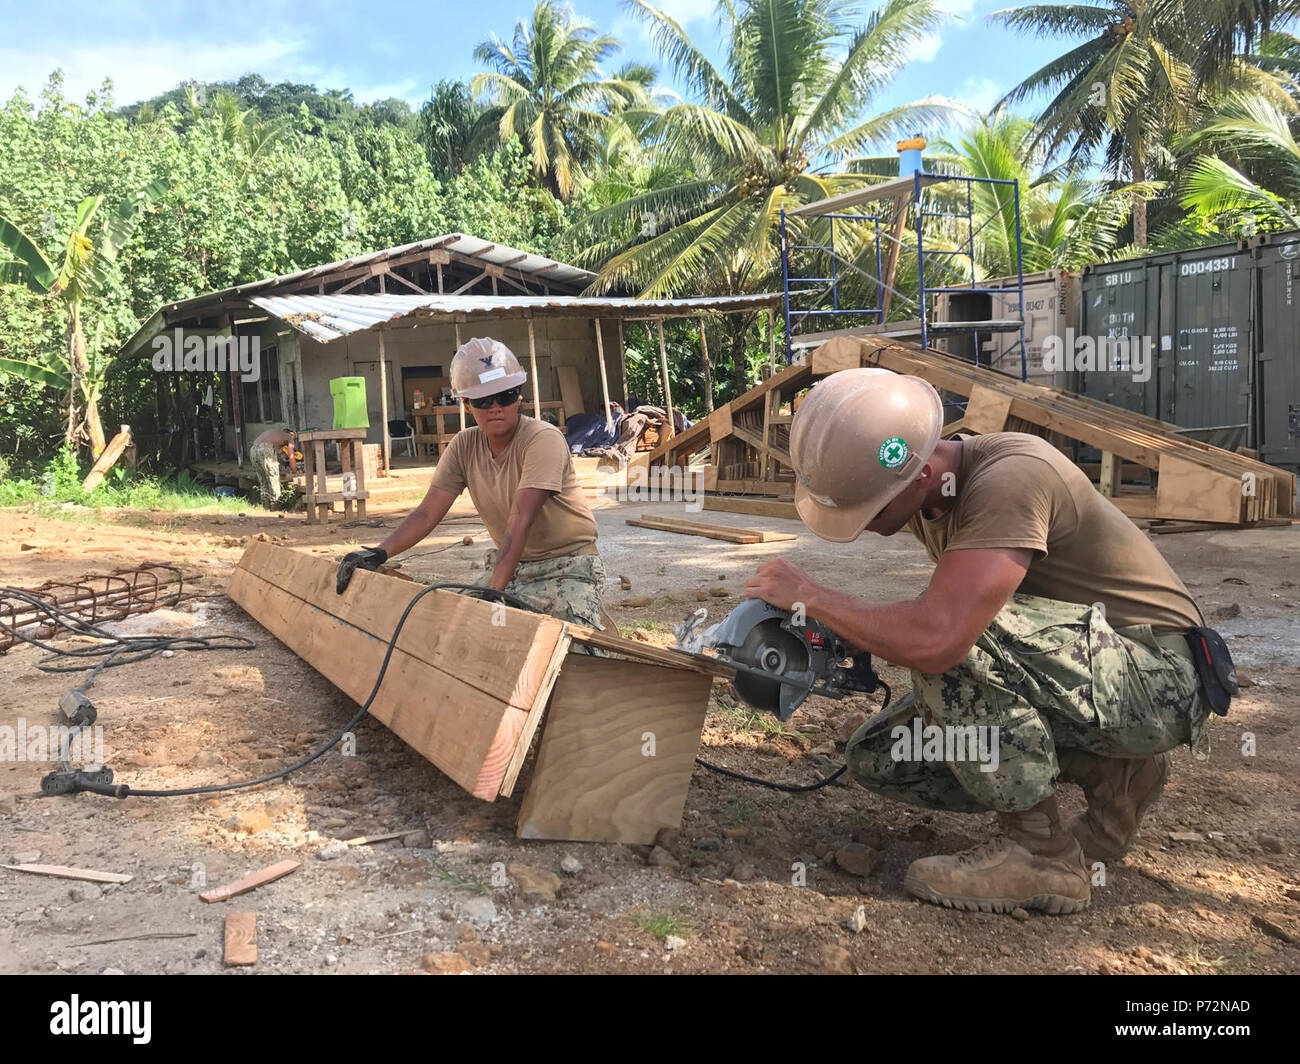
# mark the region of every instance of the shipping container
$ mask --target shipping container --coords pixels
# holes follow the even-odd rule
[[[1045,369],[1043,363],[1044,341],[1054,335],[1063,346],[1066,339],[1066,328],[1078,318],[1079,274],[1054,269],[1025,275],[1023,288],[1024,302],[1025,377],[1031,382],[1072,390],[1072,375],[1064,370]],[[941,321],[1014,319],[1020,315],[1018,293],[945,293],[936,297],[935,318]],[[1020,335],[1015,332],[979,336],[979,364],[1019,378],[1022,373]],[[975,335],[965,334],[945,338],[936,344],[937,348],[969,361],[975,362]],[[979,282],[990,287],[1015,287],[1017,280],[1015,276]]]
[[[1300,468],[1300,233],[1262,235],[1256,242],[1256,261],[1259,323],[1255,357],[1255,423],[1257,427],[1257,445],[1260,459],[1275,465]]]

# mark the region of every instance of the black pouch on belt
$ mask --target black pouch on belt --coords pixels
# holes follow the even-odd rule
[[[1231,698],[1238,693],[1238,683],[1234,665],[1225,642],[1215,630],[1207,627],[1191,627],[1185,633],[1201,685],[1211,709],[1221,717],[1227,714]]]

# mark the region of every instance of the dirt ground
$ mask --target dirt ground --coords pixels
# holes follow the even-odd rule
[[[993,817],[938,813],[896,804],[845,780],[805,796],[772,792],[696,770],[681,827],[651,848],[522,841],[513,836],[520,795],[488,804],[470,797],[374,720],[360,725],[355,757],[334,752],[280,783],[255,790],[188,798],[34,797],[47,763],[0,763],[0,860],[94,868],[133,875],[126,885],[100,886],[0,869],[0,972],[221,973],[225,911],[257,911],[260,959],[251,972],[766,972],[1275,973],[1300,971],[1300,724],[1300,525],[1292,528],[1157,536],[1156,541],[1230,643],[1245,686],[1228,719],[1215,719],[1208,759],[1177,750],[1170,784],[1128,859],[1109,868],[1088,912],[1070,917],[971,915],[917,903],[901,889],[906,864],[922,855],[960,850],[987,837]],[[103,672],[91,690],[104,730],[105,758],[122,781],[148,788],[227,781],[280,768],[336,731],[356,709],[223,595],[243,546],[258,534],[333,556],[383,537],[382,527],[307,526],[302,515],[244,517],[131,512],[64,521],[0,510],[0,583],[21,586],[149,561],[179,562],[198,576],[194,597],[175,611],[168,633],[243,634],[258,641],[255,651],[178,654]],[[624,633],[667,646],[673,625],[697,606],[697,589],[725,587],[708,605],[714,620],[743,598],[743,577],[764,559],[785,553],[821,580],[878,598],[914,596],[930,570],[921,548],[906,535],[839,546],[821,542],[796,523],[711,512],[702,520],[799,532],[798,542],[743,546],[626,526],[640,512],[682,513],[682,506],[602,503],[597,512],[610,587],[605,602]],[[744,709],[722,681],[716,682],[702,752],[706,759],[760,777],[806,783],[842,762],[844,740],[880,699],[808,700],[787,727]],[[446,535],[437,535],[400,560],[404,572],[423,580],[480,580],[488,538],[463,500]],[[0,726],[51,722],[67,678],[36,671],[37,651],[22,647],[0,657]],[[203,904],[198,893],[290,856],[302,862],[295,873],[226,904]],[[337,841],[403,830],[403,840],[343,847]],[[909,687],[905,671],[883,667],[896,696]],[[391,528],[405,511],[393,505],[370,518]],[[1081,799],[1065,788],[1070,812]]]

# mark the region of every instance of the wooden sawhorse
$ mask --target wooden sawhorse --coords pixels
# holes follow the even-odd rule
[[[305,484],[304,495],[308,523],[320,523],[331,510],[334,502],[344,501],[344,519],[352,519],[355,501],[357,519],[364,520],[366,516],[366,501],[370,495],[366,487],[363,448],[367,429],[344,429],[340,430],[302,432],[297,438],[303,445]],[[336,441],[339,446],[343,475],[355,474],[355,490],[330,492],[327,485],[324,445],[326,441]]]

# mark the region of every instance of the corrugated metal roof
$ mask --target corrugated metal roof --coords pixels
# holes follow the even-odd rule
[[[399,319],[424,317],[433,320],[447,320],[455,316],[480,317],[527,317],[536,313],[552,316],[669,317],[688,316],[704,311],[731,311],[767,307],[780,299],[779,292],[753,295],[650,300],[646,299],[563,296],[334,295],[296,295],[253,297],[250,302],[322,344]]]
[[[463,233],[453,233],[377,251],[287,274],[263,279],[169,303],[160,308],[142,325],[122,349],[122,354],[129,356],[138,350],[166,324],[166,314],[172,315],[172,320],[191,311],[198,313],[210,305],[218,305],[231,300],[250,298],[253,294],[332,275],[426,251],[443,250],[533,277],[540,281],[571,287],[585,287],[597,276],[589,271],[545,257]]]

